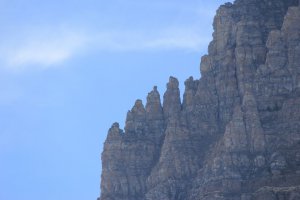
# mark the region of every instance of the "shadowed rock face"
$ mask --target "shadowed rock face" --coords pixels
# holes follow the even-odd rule
[[[204,55],[201,60],[201,80],[195,80],[191,77],[185,81],[185,89],[182,104],[180,99],[179,82],[171,76],[161,106],[161,99],[156,87],[148,94],[146,106],[138,99],[127,115],[125,133],[120,129],[117,123],[113,124],[108,133],[102,155],[101,200],[245,200],[300,200],[300,9],[298,0],[236,0],[233,4],[227,3],[219,8],[215,17],[213,39],[208,48],[208,55]]]

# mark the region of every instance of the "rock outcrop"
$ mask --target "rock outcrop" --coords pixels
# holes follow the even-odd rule
[[[163,97],[163,105],[156,87],[148,94],[146,106],[139,99],[128,113],[124,133],[117,123],[113,124],[108,133],[102,155],[101,200],[296,200],[300,199],[300,9],[298,0],[237,0],[233,3],[227,3],[219,8],[215,17],[213,39],[208,48],[208,54],[202,57],[200,66],[201,78],[195,81],[191,76],[186,82],[182,103],[180,99],[179,82],[171,76]]]

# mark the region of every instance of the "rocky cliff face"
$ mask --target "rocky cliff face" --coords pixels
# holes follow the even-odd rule
[[[201,79],[194,81],[192,77],[186,80],[183,101],[180,100],[179,82],[171,76],[161,105],[160,95],[155,87],[147,96],[147,102],[145,107],[139,99],[127,115],[125,131],[122,131],[117,123],[113,124],[109,131],[102,155],[101,200],[233,200],[300,200],[300,9],[298,0],[236,0],[233,4],[227,3],[219,8],[213,24],[214,28],[213,39],[208,48],[208,54],[201,58]]]

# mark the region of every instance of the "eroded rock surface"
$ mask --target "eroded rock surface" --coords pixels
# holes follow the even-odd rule
[[[208,48],[208,55],[204,55],[201,60],[201,79],[195,80],[191,77],[185,81],[185,89],[182,104],[180,98],[179,84],[176,78],[170,77],[162,103],[156,87],[147,95],[146,107],[139,99],[128,113],[124,133],[116,122],[109,130],[102,155],[101,200],[245,200],[300,200],[300,9],[298,0],[237,0],[233,3],[227,3],[219,8],[215,17],[213,39]]]

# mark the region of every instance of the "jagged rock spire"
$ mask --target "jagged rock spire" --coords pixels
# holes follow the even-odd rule
[[[163,120],[163,109],[161,104],[160,95],[158,91],[157,90],[157,86],[154,86],[152,91],[147,95],[146,112],[146,116],[147,120]]]
[[[115,124],[114,122],[108,132],[107,140],[113,140],[120,139],[121,135],[123,132],[119,127],[119,123],[115,122]]]
[[[144,130],[144,125],[146,121],[146,111],[141,99],[137,99],[133,107],[129,112],[128,110],[125,126],[125,133],[133,132],[138,133],[142,132],[143,128]]]
[[[164,117],[166,119],[172,118],[174,117],[178,117],[179,114],[181,109],[181,104],[179,87],[179,83],[177,79],[171,76],[169,79],[169,81],[167,84],[167,89],[164,95],[163,107]]]
[[[273,200],[277,199],[288,200],[300,199],[300,95],[297,91],[300,87],[300,49],[299,45],[300,37],[300,12],[297,0],[237,0],[233,3],[228,3],[220,7],[215,18],[213,40],[209,45],[208,52],[202,59],[200,80],[187,79],[183,105],[181,105],[178,79],[170,77],[161,107],[159,94],[156,87],[148,95],[145,109],[141,100],[137,100],[133,108],[128,112],[124,135],[116,123],[110,130],[102,155],[101,200],[155,200],[159,199],[170,200],[217,200]]]
[[[199,81],[197,80],[194,81],[193,77],[191,76],[184,82],[185,86],[185,89],[183,98],[183,102],[182,104],[184,108],[186,108],[191,105],[194,101],[193,100],[198,87]]]

